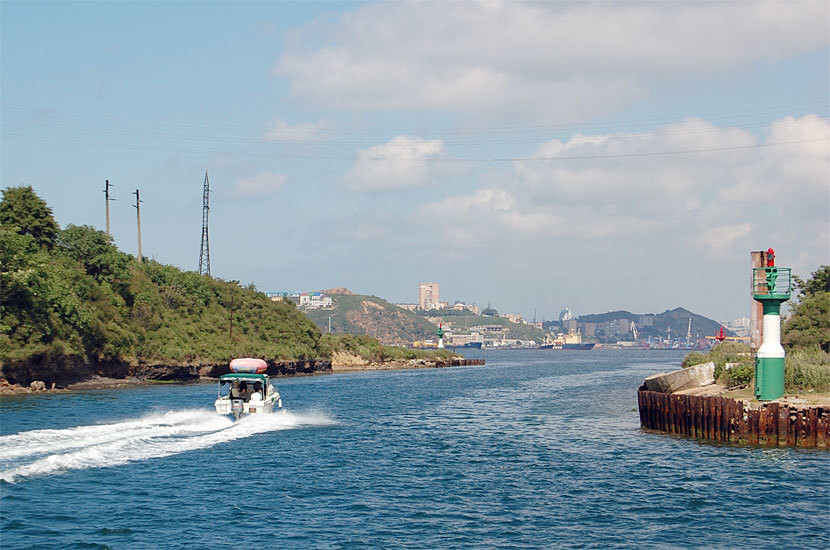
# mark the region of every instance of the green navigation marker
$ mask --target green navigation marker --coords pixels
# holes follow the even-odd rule
[[[753,298],[763,305],[763,341],[756,355],[755,378],[755,395],[758,400],[767,401],[778,399],[784,392],[785,353],[780,340],[781,331],[780,308],[781,304],[789,299],[791,294],[791,268],[778,268],[774,264],[774,252],[771,247],[767,252],[767,266],[753,269],[752,286]]]

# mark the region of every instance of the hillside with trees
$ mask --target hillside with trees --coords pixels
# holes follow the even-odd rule
[[[61,230],[45,202],[28,186],[4,189],[0,212],[0,377],[25,379],[34,369],[48,373],[52,380],[71,380],[103,366],[121,365],[125,370],[137,364],[201,364],[224,363],[236,356],[254,356],[276,361],[324,359],[331,355],[329,347],[321,344],[321,331],[289,302],[273,302],[253,288],[244,288],[234,281],[224,281],[147,260],[141,262],[116,248],[107,234],[90,226],[69,225]]]

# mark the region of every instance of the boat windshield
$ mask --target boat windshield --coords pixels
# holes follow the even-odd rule
[[[218,396],[222,397],[224,392],[225,397],[238,398],[248,401],[252,394],[259,393],[261,398],[267,396],[273,389],[266,375],[254,374],[232,374],[220,376],[218,388]],[[227,384],[227,391],[223,390]]]

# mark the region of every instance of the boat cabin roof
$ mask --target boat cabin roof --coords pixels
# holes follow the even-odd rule
[[[219,379],[220,384],[231,383],[234,381],[259,381],[264,384],[268,382],[269,379],[267,375],[263,374],[245,373],[231,373],[229,374],[221,375]]]

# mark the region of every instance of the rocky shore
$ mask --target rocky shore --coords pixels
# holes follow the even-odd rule
[[[56,364],[43,361],[33,361],[22,364],[0,366],[0,396],[50,393],[124,387],[163,382],[193,382],[201,380],[213,380],[228,372],[228,363],[183,365],[143,364],[131,365],[127,363],[110,362],[93,365],[85,364]],[[273,377],[288,377],[353,371],[440,368],[456,366],[483,365],[484,359],[469,359],[459,356],[448,359],[416,359],[379,362],[371,362],[354,355],[337,352],[331,360],[267,361],[268,367],[266,373]]]
[[[40,360],[0,366],[0,395],[36,394],[41,393],[121,387],[160,382],[191,382],[203,379],[214,379],[228,372],[228,363],[214,364],[169,365],[141,363],[134,365],[128,363],[112,362],[95,364],[73,363],[57,363]],[[332,373],[331,361],[308,359],[295,361],[267,361],[268,367],[266,373],[273,377],[299,376]]]
[[[336,352],[332,359],[332,372],[341,372],[375,370],[390,370],[451,367],[458,366],[483,365],[484,359],[467,359],[462,356],[457,356],[450,359],[420,359],[398,360],[379,362],[372,362],[358,356],[346,353]]]

